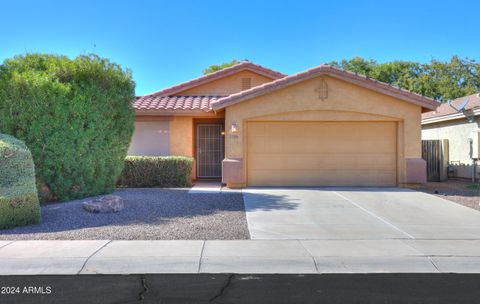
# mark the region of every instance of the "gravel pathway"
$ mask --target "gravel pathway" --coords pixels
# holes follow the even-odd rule
[[[26,239],[39,240],[45,239],[82,240],[88,239],[137,240],[161,240],[184,239],[196,240],[235,239],[250,239],[246,219],[242,193],[195,194],[188,194],[188,189],[131,189],[119,189],[112,194],[122,196],[126,208],[118,213],[104,214],[93,214],[83,210],[82,204],[86,199],[42,206],[42,223],[37,225],[31,225],[8,230],[0,230],[0,240]]]
[[[410,188],[419,191],[425,192],[431,194],[480,211],[480,191],[478,190],[468,189],[467,186],[473,184],[469,181],[457,180],[452,179],[444,182],[429,182],[425,184],[418,185],[414,186],[413,184]]]

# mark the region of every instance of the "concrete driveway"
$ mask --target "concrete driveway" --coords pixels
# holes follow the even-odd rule
[[[432,195],[403,188],[348,188],[248,188],[243,191],[249,229],[252,239],[312,239],[335,240],[367,240],[402,239],[471,240],[480,239],[480,212]]]

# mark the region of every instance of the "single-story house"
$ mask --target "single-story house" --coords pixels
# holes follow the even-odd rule
[[[456,99],[448,103],[443,104],[433,111],[422,114],[422,140],[441,140],[443,145],[445,161],[446,163],[444,175],[451,177],[470,178],[480,178],[480,164],[479,160],[480,140],[480,93],[475,94]]]
[[[438,102],[396,87],[327,65],[323,65],[289,76],[249,62],[242,63],[157,92],[138,97],[134,103],[136,114],[135,130],[129,151],[129,155],[181,155],[195,157],[194,179],[221,179],[227,186],[235,188],[249,186],[395,186],[407,183],[425,182],[426,178],[426,165],[421,154],[421,113],[436,109]]]

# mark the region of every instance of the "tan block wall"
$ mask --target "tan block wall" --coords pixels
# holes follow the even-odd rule
[[[253,72],[247,71],[243,71],[233,75],[219,79],[203,85],[184,91],[180,92],[174,95],[181,96],[179,95],[212,96],[224,96],[241,91],[242,78],[251,78],[251,87],[257,86],[264,83],[272,81],[272,79],[258,74]]]
[[[227,131],[225,153],[227,158],[241,158],[246,159],[245,148],[245,127],[248,120],[265,120],[270,121],[285,120],[312,121],[317,120],[330,121],[398,121],[398,179],[400,183],[405,182],[406,174],[406,165],[405,158],[421,158],[421,107],[401,100],[366,89],[332,77],[322,76],[327,81],[329,90],[327,99],[323,101],[319,99],[317,89],[319,85],[319,79],[317,78],[305,81],[244,102],[233,105],[226,109],[226,122],[225,127]],[[238,125],[238,135],[234,136],[228,132],[233,121]]]

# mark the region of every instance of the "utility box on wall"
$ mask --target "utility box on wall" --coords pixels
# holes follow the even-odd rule
[[[476,159],[480,159],[480,129],[478,129],[473,131],[472,130],[470,138],[471,140],[471,158]]]

